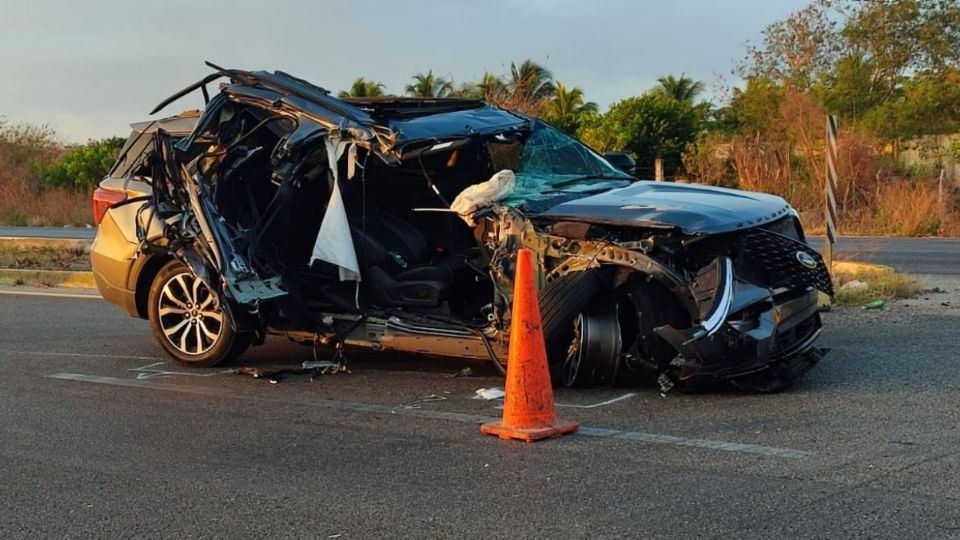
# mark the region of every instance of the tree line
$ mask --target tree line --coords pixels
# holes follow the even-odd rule
[[[844,230],[884,234],[933,234],[960,230],[959,212],[949,188],[922,182],[937,177],[937,168],[960,159],[960,77],[960,4],[955,0],[816,0],[765,28],[761,42],[749,45],[733,71],[743,84],[715,93],[713,102],[703,99],[706,84],[683,75],[666,74],[652,87],[615,102],[602,113],[579,86],[562,83],[546,67],[531,60],[513,63],[502,76],[487,71],[479,81],[457,84],[431,70],[415,74],[404,90],[407,96],[476,98],[543,119],[601,151],[625,151],[634,155],[640,176],[652,176],[654,159],[662,159],[668,178],[769,192],[784,196],[816,221],[822,200],[825,118],[828,113],[840,117],[840,203]],[[342,97],[378,96],[387,93],[384,83],[360,77]],[[912,150],[932,166],[911,165],[898,158],[903,150]]]

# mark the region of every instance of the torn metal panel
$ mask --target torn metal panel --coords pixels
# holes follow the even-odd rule
[[[275,333],[315,347],[332,347],[339,360],[345,344],[433,355],[488,359],[502,369],[508,347],[516,253],[522,246],[534,251],[552,374],[557,385],[612,384],[619,375],[646,373],[664,389],[721,380],[763,392],[781,388],[815,363],[821,353],[812,346],[820,330],[817,290],[832,294],[832,283],[821,258],[806,245],[797,215],[781,198],[701,186],[638,182],[578,141],[540,121],[475,100],[394,98],[338,99],[324,89],[285,73],[211,68],[216,72],[166,100],[162,106],[194,90],[210,98],[201,117],[193,113],[136,126],[114,170],[117,175],[152,174],[152,192],[142,211],[116,211],[110,216],[130,223],[130,232],[121,232],[125,253],[139,253],[136,267],[190,273],[218,298],[223,316],[244,345]],[[152,283],[132,269],[124,273],[124,284]],[[164,350],[187,364],[194,359],[167,342]],[[210,97],[207,85],[221,76],[230,80]]]

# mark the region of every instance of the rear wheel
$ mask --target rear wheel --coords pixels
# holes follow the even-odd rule
[[[253,336],[248,333],[237,333],[232,328],[228,311],[224,310],[217,293],[211,290],[185,266],[178,261],[171,261],[160,270],[152,283],[148,303],[148,317],[155,340],[169,355],[182,364],[200,367],[209,367],[240,356],[249,347]]]

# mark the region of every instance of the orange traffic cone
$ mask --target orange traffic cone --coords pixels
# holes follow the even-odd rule
[[[481,433],[497,436],[503,439],[515,439],[530,442],[574,432],[579,427],[578,423],[557,421],[540,317],[531,251],[522,247],[518,252],[515,277],[504,407],[502,421],[485,423],[481,427]]]

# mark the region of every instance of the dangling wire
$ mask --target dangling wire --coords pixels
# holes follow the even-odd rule
[[[424,165],[422,160],[423,152],[419,152],[417,156],[419,165],[424,176],[427,181],[428,186],[437,196],[445,206],[446,208],[450,208],[451,204],[441,193],[427,172]]]
[[[366,239],[366,187],[365,180],[367,167],[366,166],[370,155],[370,151],[366,150],[362,166],[359,163],[355,164],[361,168],[361,176],[360,180],[361,184],[361,229],[363,238]],[[357,280],[355,287],[355,305],[359,310],[359,302],[360,280]],[[366,242],[364,241],[361,248],[363,251],[363,260],[367,261],[366,246]]]

